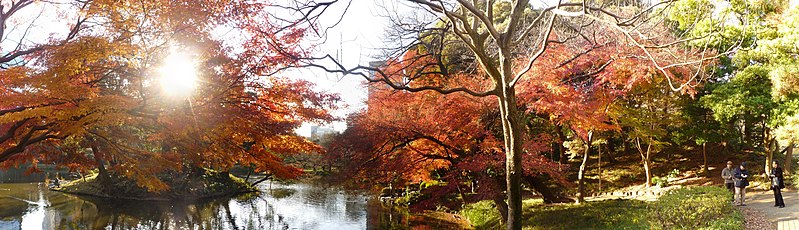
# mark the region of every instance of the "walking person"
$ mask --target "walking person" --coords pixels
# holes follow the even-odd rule
[[[727,161],[726,166],[726,167],[722,169],[721,176],[724,180],[725,185],[726,189],[731,193],[729,194],[733,194],[733,201],[734,199],[734,183],[733,179],[735,170],[732,161]]]
[[[783,175],[783,171],[778,162],[773,160],[773,163],[771,173],[769,176],[772,182],[771,187],[774,193],[775,201],[775,207],[784,208],[785,206],[783,198],[780,189],[784,188]]]
[[[740,206],[745,206],[745,199],[746,187],[749,185],[748,178],[750,175],[746,167],[746,162],[742,162],[740,166],[734,171],[734,175],[735,197],[735,203]]]

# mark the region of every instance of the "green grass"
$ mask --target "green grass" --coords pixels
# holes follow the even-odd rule
[[[581,205],[572,204],[556,205],[542,205],[540,199],[530,199],[524,201],[523,207],[524,211],[523,229],[648,229],[646,218],[646,202],[634,200],[612,200],[591,202]],[[500,229],[504,227],[500,225],[500,215],[492,201],[483,201],[468,205],[463,209],[460,214],[467,217],[476,229]]]
[[[525,200],[523,204],[524,214],[523,229],[659,229],[665,227],[672,229],[743,229],[743,215],[728,202],[729,194],[724,190],[718,187],[693,187],[695,188],[679,189],[663,197],[659,201],[649,202],[634,200],[611,200],[588,202],[581,205],[573,204],[543,205],[540,199],[533,199]],[[492,201],[482,201],[467,205],[459,213],[470,220],[472,225],[477,229],[504,229],[500,222],[500,215]]]
[[[537,210],[533,211],[524,226],[525,229],[644,229],[648,228],[648,223],[646,219],[646,202],[635,200],[605,200],[607,201],[589,202],[582,205],[571,204],[565,205],[543,206]]]

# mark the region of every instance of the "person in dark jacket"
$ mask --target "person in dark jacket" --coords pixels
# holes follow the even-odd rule
[[[734,173],[735,195],[735,202],[740,206],[746,206],[744,202],[745,200],[746,187],[749,185],[748,178],[750,175],[746,167],[746,162],[742,162],[740,166],[736,169]]]
[[[783,175],[783,171],[778,162],[773,160],[773,162],[771,173],[769,176],[772,182],[771,187],[774,193],[775,201],[775,207],[784,208],[785,204],[780,190],[784,188]]]

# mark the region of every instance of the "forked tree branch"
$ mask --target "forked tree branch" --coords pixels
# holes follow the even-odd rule
[[[443,94],[449,94],[462,92],[477,97],[483,97],[496,95],[497,90],[495,89],[484,91],[477,91],[464,87],[449,88],[430,86],[411,87],[406,84],[398,83],[391,80],[389,75],[382,70],[378,68],[359,65],[355,67],[347,69],[337,60],[328,54],[321,58],[313,58],[312,60],[320,61],[321,60],[327,60],[333,62],[337,68],[329,68],[323,65],[315,63],[313,61],[297,66],[300,67],[311,67],[321,69],[329,73],[337,73],[345,75],[359,75],[369,82],[376,83],[381,82],[396,90],[401,90],[410,92],[433,91]],[[372,77],[360,70],[372,71],[380,77]]]

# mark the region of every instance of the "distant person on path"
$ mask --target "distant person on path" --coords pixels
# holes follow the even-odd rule
[[[780,190],[785,187],[784,184],[783,171],[778,162],[773,160],[773,168],[769,176],[772,182],[771,187],[774,193],[775,201],[775,207],[784,208],[785,206],[783,198]]]
[[[750,175],[746,168],[746,162],[742,162],[740,166],[735,170],[734,175],[735,197],[735,202],[740,206],[746,206],[744,202],[745,200],[746,187],[749,185],[748,178]]]
[[[732,161],[727,161],[727,165],[726,167],[722,169],[721,176],[724,179],[725,187],[731,192],[729,193],[734,194],[734,180],[733,182],[734,173],[735,169]],[[734,195],[733,195],[733,199],[734,199]]]

